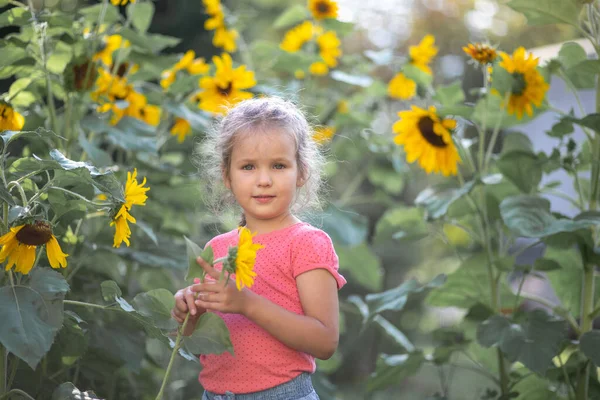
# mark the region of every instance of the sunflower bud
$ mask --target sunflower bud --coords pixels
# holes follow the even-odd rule
[[[228,254],[227,259],[223,264],[223,268],[230,273],[236,273],[235,269],[237,256],[238,252],[238,248],[239,247],[235,246],[234,247],[230,247],[228,250]]]

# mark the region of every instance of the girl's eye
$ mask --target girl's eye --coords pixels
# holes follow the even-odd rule
[[[285,165],[281,164],[275,164],[274,167],[276,169],[284,169],[285,167]]]
[[[253,165],[249,164],[242,166],[242,170],[251,170],[253,167]]]

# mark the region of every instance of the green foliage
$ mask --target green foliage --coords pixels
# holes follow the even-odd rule
[[[523,13],[527,18],[529,24],[534,25],[539,25],[561,23],[577,26],[579,18],[579,13],[581,6],[577,0],[568,0],[557,2],[550,0],[511,0],[507,5],[515,10]]]

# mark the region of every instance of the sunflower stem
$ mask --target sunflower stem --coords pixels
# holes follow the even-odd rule
[[[69,194],[82,200],[90,204],[97,206],[106,206],[110,204],[108,203],[97,203],[90,200],[79,194],[63,188],[61,187],[49,186],[46,190],[52,189],[59,190]]]
[[[487,173],[493,152],[500,130],[501,123],[504,115],[503,112],[498,119],[495,125],[490,142],[488,146],[486,154],[484,158],[484,162],[482,174]],[[508,103],[510,95],[509,91],[505,96],[503,104]]]
[[[169,378],[174,362],[177,353],[181,345],[182,335],[186,328],[190,317],[190,313],[188,313],[181,327],[179,327],[176,340],[170,359],[161,387],[157,396],[155,400],[162,400],[166,386],[168,382]]]
[[[13,181],[9,182],[7,187],[9,191],[10,191],[13,186],[16,186],[20,194],[23,205],[23,207],[27,207],[28,203],[28,201],[23,188],[22,187],[17,181]]]
[[[3,203],[3,218],[2,223],[3,221],[3,227],[2,234],[6,233],[9,229],[8,216],[8,211],[9,206],[8,203],[4,202]]]
[[[6,393],[7,389],[7,374],[8,370],[7,366],[8,362],[8,353],[5,347],[0,343],[0,396],[2,396]]]

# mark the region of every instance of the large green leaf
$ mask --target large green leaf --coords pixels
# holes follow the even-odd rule
[[[2,68],[13,65],[12,64],[29,56],[25,49],[17,46],[8,45],[0,48],[0,53],[2,53],[2,57],[0,60],[0,68]]]
[[[568,69],[578,64],[583,61],[589,59],[585,50],[582,46],[575,42],[567,42],[562,45],[558,55],[558,59],[564,68]]]
[[[336,251],[339,257],[340,270],[345,271],[349,271],[353,281],[370,290],[375,292],[381,290],[382,285],[383,273],[380,260],[365,243],[359,245],[350,247],[340,246],[336,246]]]
[[[105,301],[109,302],[116,301],[123,310],[127,312],[132,312],[136,310],[122,297],[122,293],[118,285],[114,281],[108,280],[101,283],[101,289],[102,295]]]
[[[187,336],[183,338],[183,347],[193,354],[220,354],[227,351],[234,356],[234,350],[230,338],[229,332],[225,323],[221,317],[214,313],[210,312],[206,312],[200,317],[195,330],[191,336]]]
[[[287,28],[291,26],[301,22],[309,17],[309,13],[307,9],[304,5],[297,4],[289,7],[282,13],[277,17],[273,23],[273,27],[276,29]]]
[[[380,315],[374,316],[373,322],[380,327],[383,333],[395,344],[400,347],[403,351],[410,352],[414,351],[415,347],[406,336],[405,334],[389,321]]]
[[[452,106],[464,103],[465,97],[462,87],[462,81],[457,81],[453,83],[445,86],[441,86],[437,88],[436,93],[434,99],[439,102],[442,106],[447,107]]]
[[[50,55],[47,61],[47,69],[51,72],[55,74],[62,74],[69,63],[73,57],[73,53],[72,46],[65,43],[61,41],[59,41]]]
[[[141,33],[145,33],[148,29],[152,21],[155,9],[153,2],[141,2],[138,4],[132,4],[127,7],[127,14],[131,21],[133,26]]]
[[[200,266],[196,260],[199,256],[211,265],[213,264],[214,260],[214,255],[213,250],[211,246],[206,246],[204,250],[203,250],[197,245],[186,237],[184,236],[186,244],[188,264],[187,272],[185,278],[186,281],[191,282],[196,278],[204,279],[205,275],[204,269]]]
[[[582,3],[577,0],[562,0],[558,1],[552,0],[512,0],[507,5],[515,10],[524,14],[527,18],[529,25],[539,25],[561,23],[569,24],[577,27],[580,8]]]
[[[530,193],[536,190],[542,178],[542,164],[534,154],[526,151],[513,151],[508,153],[503,153],[497,164],[498,168],[503,175],[517,186],[523,193]]]
[[[502,218],[509,229],[520,236],[535,238],[541,238],[561,232],[572,232],[598,224],[592,220],[584,220],[559,219],[553,216],[549,210],[549,201],[541,197],[525,195],[520,195],[507,198],[502,201],[500,205],[500,210]]]
[[[159,288],[136,295],[132,301],[137,312],[146,317],[150,318],[157,327],[161,329],[176,329],[178,325],[171,315],[171,311],[175,305],[174,295],[166,289]]]
[[[463,196],[467,195],[472,190],[475,185],[476,181],[471,181],[466,183],[461,188],[449,187],[446,185],[442,185],[435,187],[431,187],[424,190],[419,194],[415,200],[416,205],[425,207],[428,219],[433,220],[444,216],[451,204]]]
[[[480,324],[477,334],[477,338],[480,344],[486,347],[497,346],[504,352],[509,360],[520,362],[533,371],[543,375],[551,364],[552,358],[558,354],[561,342],[566,339],[567,329],[566,322],[549,315],[544,310],[535,310],[527,315],[526,320],[519,324],[513,322],[504,316],[496,315]]]
[[[8,26],[21,26],[29,24],[31,19],[31,13],[25,8],[15,7],[7,10],[0,14],[0,28]]]
[[[565,70],[567,76],[577,89],[590,89],[595,87],[596,77],[600,72],[600,60],[585,60]]]
[[[557,297],[560,299],[561,307],[576,315],[580,314],[581,291],[581,287],[583,276],[583,265],[579,251],[575,248],[570,248],[566,249],[551,246],[547,246],[544,255],[544,259],[556,262],[563,268],[556,270],[548,271],[546,275]]]
[[[423,211],[415,207],[410,208],[406,207],[389,208],[377,222],[375,229],[375,234],[373,240],[374,244],[379,244],[391,240],[407,241],[416,240],[426,237],[429,233],[428,228],[424,219]]]
[[[374,163],[368,166],[367,176],[370,182],[379,187],[380,187],[390,194],[400,195],[404,187],[404,181],[403,176],[390,166],[377,163]]]
[[[552,390],[553,385],[549,385],[547,379],[531,373],[523,367],[519,372],[522,377],[514,386],[512,390],[513,393],[518,393],[518,396],[513,399],[516,400],[565,400],[565,398],[557,394],[556,390]]]
[[[600,132],[600,113],[593,113],[587,115],[583,118],[568,117],[562,118],[565,120],[579,125],[585,127],[589,128],[595,131]]]
[[[423,353],[419,350],[407,354],[393,355],[388,355],[382,354],[377,362],[376,370],[367,382],[367,390],[370,392],[386,388],[393,385],[400,385],[404,379],[417,373],[421,367],[425,360]]]
[[[593,361],[596,366],[600,365],[600,330],[593,330],[582,335],[580,339],[580,349],[589,359]]]
[[[108,24],[113,23],[119,20],[120,16],[118,8],[109,6],[102,4],[95,4],[95,5],[78,9],[78,12],[83,15],[85,20],[90,23],[96,23],[98,20],[101,13],[103,13],[104,17],[103,21]],[[105,10],[102,9],[105,8]]]

